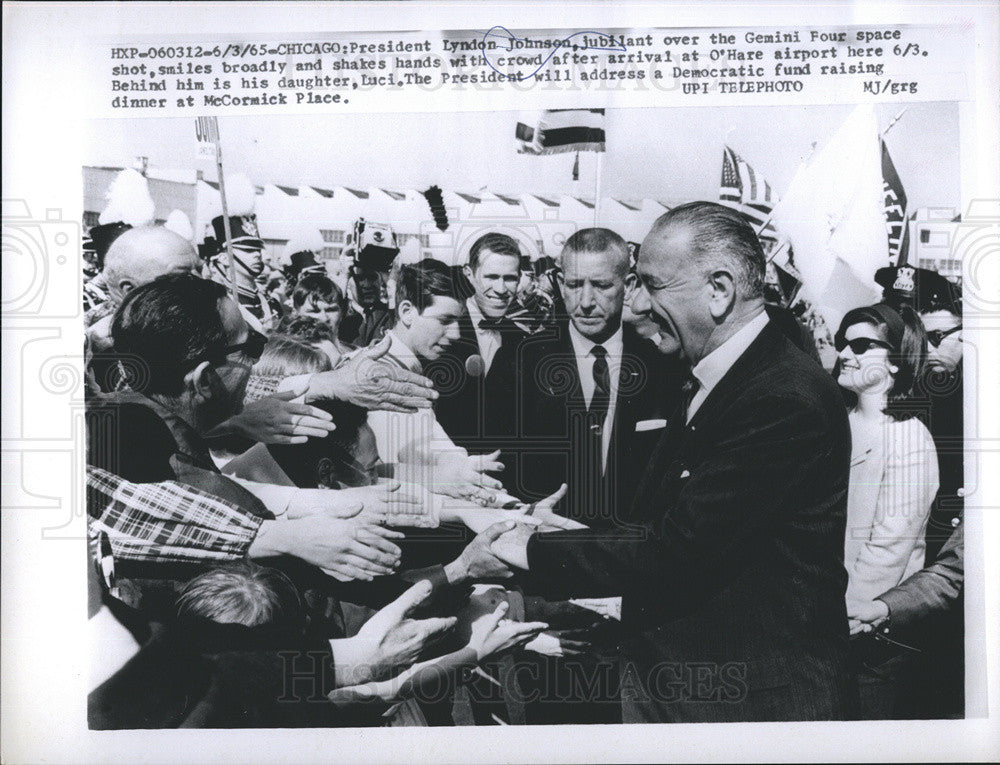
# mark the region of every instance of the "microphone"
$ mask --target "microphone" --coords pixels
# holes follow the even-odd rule
[[[469,376],[474,377],[483,377],[486,372],[486,366],[484,358],[478,354],[473,354],[468,357],[465,362],[465,369]]]

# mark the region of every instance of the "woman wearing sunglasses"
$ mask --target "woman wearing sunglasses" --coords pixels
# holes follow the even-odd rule
[[[923,423],[914,416],[919,409],[912,404],[913,384],[926,357],[927,338],[919,318],[907,305],[898,311],[882,303],[849,311],[834,338],[838,356],[834,372],[848,402],[852,441],[845,547],[845,566],[848,573],[847,610],[853,635],[864,631],[857,617],[877,597],[923,567],[925,552],[925,531],[932,503],[938,487],[938,464],[933,440]],[[871,651],[873,636],[857,641],[862,718],[881,719],[893,717],[898,676],[906,658],[896,655],[884,662]]]

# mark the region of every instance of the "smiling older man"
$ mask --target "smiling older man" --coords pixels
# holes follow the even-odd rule
[[[697,202],[677,207],[658,219],[641,247],[637,271],[643,286],[631,309],[650,313],[693,367],[693,382],[650,458],[631,511],[644,533],[573,531],[536,534],[521,526],[498,540],[493,549],[511,564],[528,569],[537,587],[550,597],[623,595],[622,623],[631,636],[622,643],[624,722],[669,722],[838,719],[852,715],[857,693],[849,667],[843,550],[850,438],[845,408],[833,380],[768,321],[763,301],[764,254],[753,230],[741,215],[715,203]]]

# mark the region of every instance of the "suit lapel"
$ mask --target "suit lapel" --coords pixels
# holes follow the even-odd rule
[[[760,367],[764,363],[766,355],[781,338],[780,332],[770,320],[750,345],[711,391],[702,403],[688,425],[689,430],[694,430],[712,420],[714,415],[718,413],[718,403],[738,390],[742,382]]]

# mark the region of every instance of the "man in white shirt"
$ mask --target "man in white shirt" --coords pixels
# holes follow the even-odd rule
[[[663,722],[849,719],[857,705],[857,685],[850,665],[843,556],[850,443],[846,409],[835,382],[765,317],[763,300],[764,254],[754,230],[738,212],[712,202],[696,202],[676,207],[657,220],[641,247],[636,271],[642,283],[631,310],[649,314],[693,366],[695,379],[649,458],[633,504],[634,521],[645,529],[641,536],[617,528],[597,536],[579,531],[537,533],[520,526],[494,543],[493,550],[507,562],[530,572],[534,586],[548,598],[622,595],[622,625],[629,637],[621,643],[630,685],[622,690],[623,722]]]
[[[621,322],[625,296],[633,275],[629,275],[629,249],[623,238],[608,229],[595,228],[578,231],[566,243],[560,257],[560,287],[568,318],[516,344],[505,345],[496,357],[489,382],[494,398],[490,403],[488,429],[505,437],[501,460],[505,465],[503,481],[511,494],[533,498],[550,495],[564,480],[568,485],[573,519],[601,528],[620,524],[637,482],[636,467],[642,468],[659,432],[665,424],[666,362],[653,345]],[[656,421],[660,428],[637,428],[638,423]]]

